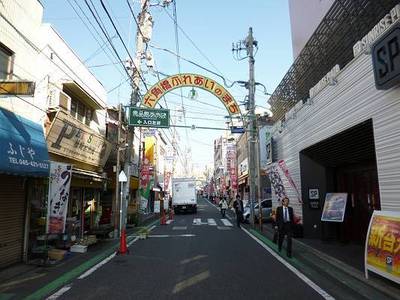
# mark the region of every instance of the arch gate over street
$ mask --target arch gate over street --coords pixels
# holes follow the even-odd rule
[[[230,117],[237,116],[241,116],[241,112],[239,106],[233,96],[221,85],[214,80],[199,74],[185,73],[181,73],[170,76],[161,80],[150,88],[143,98],[141,105],[150,108],[154,108],[160,99],[167,93],[175,89],[185,87],[196,87],[202,89],[211,93],[219,99],[223,104],[228,112]]]

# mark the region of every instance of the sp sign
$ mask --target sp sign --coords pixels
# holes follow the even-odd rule
[[[372,55],[374,74],[376,88],[379,90],[386,90],[400,83],[400,24],[396,24],[373,45],[372,50]]]

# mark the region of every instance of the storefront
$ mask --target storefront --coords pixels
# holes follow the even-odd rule
[[[106,189],[109,182],[107,175],[102,170],[111,150],[111,144],[102,136],[89,127],[75,119],[63,110],[59,110],[53,118],[46,137],[51,161],[67,163],[73,166],[67,217],[66,224],[66,234],[74,239],[78,237],[82,237],[99,232],[101,223],[100,220],[103,213],[102,194]]]
[[[353,242],[362,245],[365,240],[368,224],[373,210],[381,210],[400,211],[400,204],[398,196],[400,192],[400,117],[400,88],[396,83],[389,87],[377,89],[374,76],[373,55],[370,51],[359,51],[360,42],[354,46],[354,58],[341,69],[337,65],[310,89],[308,101],[300,101],[286,113],[284,120],[276,123],[273,130],[274,148],[278,160],[284,160],[296,185],[301,189],[303,203],[291,201],[296,213],[303,217],[304,231],[305,237],[329,239],[345,242]],[[321,217],[327,193],[346,193],[347,202],[343,222],[321,222]],[[295,191],[285,182],[285,187],[290,199],[296,199]]]
[[[49,171],[48,153],[42,126],[2,108],[0,108],[0,221],[0,268],[28,259],[28,242],[31,238],[31,233],[41,234],[44,229],[41,225],[31,221],[40,220],[45,212],[40,205],[36,207],[36,200],[41,200],[45,198]],[[38,209],[31,210],[32,206]]]

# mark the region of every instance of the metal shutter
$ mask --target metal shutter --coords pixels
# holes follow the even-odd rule
[[[14,263],[22,261],[24,225],[25,205],[25,195],[23,182],[24,178],[23,177],[3,175],[0,174],[0,268],[3,268]]]

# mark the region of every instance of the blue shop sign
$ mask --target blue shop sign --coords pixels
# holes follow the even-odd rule
[[[0,107],[0,172],[28,176],[40,176],[45,177],[49,176],[49,159],[47,147],[42,127],[41,125],[13,113]]]

